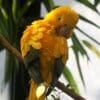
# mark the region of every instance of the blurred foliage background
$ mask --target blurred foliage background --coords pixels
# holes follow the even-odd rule
[[[45,7],[47,11],[47,12],[51,10],[58,5],[55,5],[54,1],[52,0],[0,0],[0,35],[4,36],[11,45],[16,48],[20,53],[20,39],[22,35],[22,33],[26,26],[36,19],[40,19],[41,17],[41,5],[42,3]],[[21,66],[23,66],[15,56],[7,50],[6,51],[5,70],[5,80],[4,78],[5,84],[5,86],[7,82],[10,82],[11,86],[10,90],[11,98],[10,100],[25,100],[26,91],[23,90],[25,90],[23,86],[25,85],[22,80],[23,80],[23,75],[21,74],[25,74]],[[86,56],[88,60],[90,59],[88,54],[84,46],[88,47],[94,53],[99,57],[100,57],[100,51],[93,45],[88,40],[84,40],[80,41],[75,32],[71,38],[72,42],[73,43],[71,47],[73,50],[77,64],[77,68],[79,72],[81,80],[84,86],[85,86],[84,76],[83,76],[80,63],[79,55]],[[66,79],[68,82],[70,87],[77,93],[79,93],[78,84],[76,84],[75,80],[70,70],[67,66],[64,70],[63,74]],[[74,0],[77,2],[86,6],[94,11],[100,16],[100,12],[98,11],[97,7],[100,2],[100,0],[94,0],[94,2],[93,4],[87,0]],[[84,32],[84,30],[78,26],[76,26],[76,30],[77,30],[82,34],[94,42],[95,44],[100,45],[100,43],[93,37],[88,33]],[[84,15],[79,14],[81,20],[94,26],[99,29],[100,29],[100,25],[98,25],[86,17],[82,16]],[[0,51],[4,50],[5,49],[4,47],[0,45]]]

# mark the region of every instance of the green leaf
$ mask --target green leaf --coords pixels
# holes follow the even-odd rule
[[[82,33],[84,35],[90,39],[97,44],[100,45],[100,43],[92,37],[85,33],[83,30],[76,26],[76,29]]]
[[[85,17],[81,15],[79,15],[80,19],[84,20],[84,21],[89,23],[100,29],[100,26],[91,21]]]
[[[8,38],[8,33],[6,29],[6,27],[2,20],[0,18],[0,34],[1,34]]]
[[[0,21],[1,19],[3,23],[6,24],[8,19],[8,15],[6,11],[3,7],[0,7]]]
[[[0,53],[4,48],[1,44],[0,47]]]
[[[33,21],[40,18],[40,15],[41,3],[39,0],[36,0],[33,2],[32,3],[25,12],[24,11],[22,18],[21,16],[21,21],[23,21],[23,25],[22,23],[23,26],[21,27],[24,27]],[[19,23],[20,25],[20,21],[19,19]],[[35,9],[35,10],[34,11],[34,9]]]
[[[75,56],[77,65],[80,76],[81,79],[84,86],[85,86],[85,83],[83,75],[81,68],[81,66],[79,60],[79,52],[78,54],[77,50],[74,49],[76,49],[73,45],[73,49]]]
[[[16,22],[17,14],[16,15],[17,9],[17,0],[12,0],[12,13],[14,21]]]
[[[8,17],[7,13],[4,8],[0,7],[0,34],[4,35],[7,39],[8,37],[7,25]]]
[[[100,2],[100,0],[94,0],[94,5],[97,6]]]
[[[81,55],[85,55],[89,61],[89,57],[86,51],[80,42],[75,34],[76,33],[74,33],[71,38],[72,38],[73,45],[76,51],[81,53]]]
[[[12,54],[10,53],[8,52],[10,51],[6,51],[6,56],[5,69],[5,75],[4,79],[5,85],[10,79],[11,81],[12,74],[12,70],[14,65],[13,60]]]
[[[2,7],[2,0],[0,0],[0,7]]]
[[[43,0],[43,2],[49,12],[52,8],[54,8],[55,5],[53,0]]]
[[[26,2],[22,5],[21,6],[19,13],[19,18],[21,18],[28,10],[32,3],[34,3],[35,0],[26,0]]]
[[[6,21],[8,18],[8,17],[7,13],[4,8],[0,7],[0,12],[1,10],[2,15],[5,19]]]
[[[84,78],[82,73],[81,66],[79,60],[79,51],[81,55],[85,55],[89,61],[89,57],[86,51],[79,41],[75,34],[73,34],[72,39],[73,44],[72,48],[74,52],[76,58],[77,66],[79,71],[80,77],[84,86],[85,86],[85,83]]]
[[[99,57],[100,57],[100,52],[97,48],[87,41],[85,40],[83,40],[83,43],[92,51]]]
[[[2,0],[2,8],[4,8],[7,14],[10,15],[12,14],[12,0],[7,1],[9,0]]]
[[[18,72],[18,68],[19,68],[19,62],[18,62],[18,59],[17,60],[15,56],[12,55],[12,53],[10,53],[8,50],[6,50],[6,60],[5,60],[5,73],[4,73],[4,83],[6,84],[8,82],[12,79],[12,77],[14,77],[15,78],[16,76],[12,76],[12,75],[16,75],[16,73]],[[20,66],[22,67],[20,63]],[[13,72],[15,70],[15,72]],[[16,72],[16,73],[15,73]]]
[[[71,72],[68,67],[65,67],[63,73],[65,77],[68,81],[71,87],[75,92],[79,94],[79,90],[73,76]]]

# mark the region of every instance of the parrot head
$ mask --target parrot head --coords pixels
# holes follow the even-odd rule
[[[67,38],[69,38],[71,35],[75,26],[78,21],[79,17],[77,13],[69,6],[62,6],[57,8],[56,8],[49,13],[45,16],[44,20],[48,21],[51,25],[53,25],[57,35],[59,36],[63,36]]]

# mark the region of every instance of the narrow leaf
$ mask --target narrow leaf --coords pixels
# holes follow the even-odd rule
[[[12,14],[12,0],[2,0],[2,8],[4,8],[7,14],[10,15]]]
[[[8,16],[4,8],[1,7],[0,10],[0,34],[1,34],[8,38],[8,34],[7,27]]]
[[[0,53],[4,48],[4,47],[0,45]]]
[[[25,27],[27,24],[31,23],[32,21],[40,18],[40,8],[41,8],[41,2],[39,0],[33,0],[34,2],[32,2],[30,6],[28,6],[27,10],[25,12],[22,12],[23,16],[21,15],[21,19],[19,20],[19,24],[20,24],[20,20],[24,22],[22,22],[22,26],[21,27],[23,27],[23,26]],[[25,26],[24,26],[25,25]]]
[[[8,18],[8,17],[7,13],[4,8],[1,7],[0,10],[2,14],[2,15],[5,19],[6,21]]]
[[[4,79],[5,85],[11,78],[12,74],[12,70],[14,63],[13,64],[13,59],[12,54],[10,54],[7,50],[6,52],[6,56],[5,69],[5,75]]]
[[[97,44],[100,45],[100,42],[99,42],[92,37],[87,34],[82,30],[78,27],[76,25],[76,29],[82,33],[84,35],[90,39]]]
[[[0,34],[1,34],[8,38],[8,33],[4,24],[1,19],[0,21]]]
[[[2,0],[0,0],[0,7],[2,7]]]
[[[85,55],[89,61],[89,57],[86,51],[80,42],[75,34],[76,33],[74,33],[71,38],[72,38],[73,46],[74,46],[76,51],[81,53],[81,55]]]
[[[68,67],[65,67],[63,73],[65,77],[68,81],[71,87],[75,92],[79,94],[79,90],[73,76],[71,72]]]
[[[74,52],[77,64],[78,69],[80,76],[81,79],[84,86],[85,86],[85,83],[83,75],[81,68],[81,66],[79,60],[79,54],[74,46],[72,47]]]
[[[22,6],[20,9],[19,14],[20,19],[27,11],[32,3],[34,3],[35,0],[27,0]]]
[[[46,7],[49,12],[55,5],[53,0],[43,0],[43,2]]]
[[[100,29],[100,26],[96,24],[88,19],[81,15],[79,15],[80,19],[84,20],[84,21],[89,23]]]
[[[100,0],[94,0],[94,5],[97,6],[100,2]]]
[[[81,66],[79,62],[79,51],[81,55],[85,55],[89,61],[89,57],[86,51],[79,41],[75,34],[73,34],[72,39],[73,44],[72,48],[74,52],[76,58],[77,66],[79,71],[80,77],[84,86],[85,86],[85,83],[84,78],[82,73]]]
[[[83,43],[92,51],[99,57],[100,57],[100,52],[97,48],[87,41],[85,40],[83,40]]]
[[[14,20],[16,23],[16,18],[17,18],[16,14],[17,8],[17,0],[12,0],[12,12]]]

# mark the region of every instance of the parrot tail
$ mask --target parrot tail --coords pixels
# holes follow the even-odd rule
[[[30,82],[30,89],[29,93],[28,100],[45,100],[46,96],[46,94],[47,86],[43,83],[39,85],[35,82],[32,80]]]

